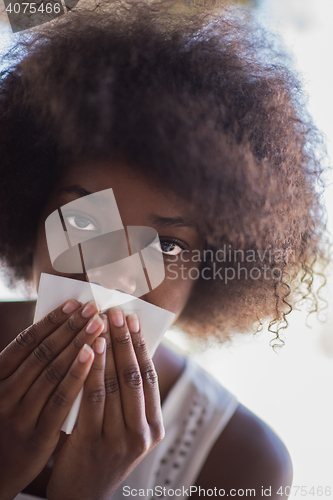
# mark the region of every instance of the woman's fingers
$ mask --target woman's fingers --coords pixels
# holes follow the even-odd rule
[[[164,429],[162,423],[162,418],[157,374],[153,363],[148,353],[147,346],[140,327],[140,323],[137,314],[131,314],[126,319],[129,331],[132,338],[132,342],[136,356],[140,369],[143,382],[143,386],[145,402],[146,417],[149,425],[156,439],[162,439],[164,435]]]
[[[45,339],[53,332],[59,328],[69,317],[72,313],[80,307],[80,303],[75,300],[69,300],[51,312],[39,321],[22,332],[0,353],[0,380],[4,380],[14,373],[23,362],[37,347]]]
[[[123,436],[126,429],[142,437],[146,443],[158,442],[163,436],[164,431],[162,421],[157,377],[154,366],[148,353],[137,316],[131,314],[126,321],[122,311],[118,308],[112,308],[107,315],[100,315],[105,320],[102,329],[95,332],[94,342],[90,344],[94,350],[94,360],[90,371],[85,381],[82,401],[76,428],[79,434],[88,440],[96,441],[104,432],[111,438],[118,439]],[[39,394],[43,394],[48,386],[49,372],[45,371],[29,392],[37,398]],[[55,360],[63,364],[66,360],[66,351],[70,352],[72,344]],[[80,334],[76,339],[76,344],[79,344]],[[61,381],[56,392],[63,386]],[[82,336],[81,341],[86,337]]]
[[[103,427],[103,431],[110,436],[116,434],[120,435],[125,430],[125,426],[123,414],[118,375],[113,352],[113,348],[111,336],[109,315],[107,315],[106,327],[106,331],[101,334],[105,339],[106,343],[106,355],[105,376],[104,378],[106,395]]]
[[[73,361],[84,344],[91,346],[96,338],[102,331],[104,327],[104,323],[101,317],[96,313],[65,349],[46,367],[25,395],[20,403],[22,409],[26,410],[30,409],[29,414],[29,420],[36,420],[46,402],[54,391],[54,388],[59,385],[64,378],[71,366]]]
[[[40,344],[36,346],[11,377],[6,380],[6,391],[12,391],[18,401],[22,398],[38,379],[43,372],[49,377],[51,383],[57,384],[61,378],[61,373],[64,376],[73,360],[84,343],[79,344],[74,340],[78,334],[86,325],[90,317],[97,312],[97,306],[95,302],[91,302],[81,307],[66,319],[64,323],[43,340]],[[73,340],[76,347],[76,351],[72,349],[72,357],[67,364],[67,370],[65,364],[59,364],[57,357]]]
[[[120,390],[121,400],[124,422],[127,427],[135,432],[147,430],[147,422],[145,412],[145,405],[141,373],[133,346],[131,336],[126,323],[123,312],[117,308],[111,308],[108,313],[109,318],[113,352]],[[111,418],[112,420],[112,415],[106,415],[106,419]]]
[[[45,406],[38,420],[37,427],[40,434],[50,436],[50,429],[53,430],[54,435],[58,435],[60,429],[71,407],[80,391],[92,365],[94,358],[94,352],[90,346],[85,344],[81,349],[78,355],[72,364],[66,375],[54,392]]]
[[[105,399],[106,395],[104,379],[105,375],[106,347],[106,341],[104,337],[98,337],[93,344],[93,348],[95,355],[89,374],[85,382],[80,409],[76,426],[77,432],[87,440],[94,441],[101,437],[103,426]]]

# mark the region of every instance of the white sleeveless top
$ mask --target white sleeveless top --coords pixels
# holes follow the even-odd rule
[[[168,394],[162,406],[163,419],[165,430],[165,437],[138,465],[118,488],[112,498],[116,500],[138,496],[147,500],[165,498],[162,493],[164,488],[170,492],[177,489],[177,498],[183,499],[188,497],[185,490],[195,483],[197,477],[212,447],[233,414],[239,404],[235,396],[227,390],[211,375],[187,357],[185,369]],[[13,500],[35,500],[37,497],[21,493]],[[171,497],[166,490],[166,498]]]

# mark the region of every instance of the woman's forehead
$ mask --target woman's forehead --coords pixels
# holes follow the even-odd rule
[[[67,169],[54,190],[57,197],[80,197],[112,188],[119,209],[127,213],[135,212],[140,213],[159,214],[164,217],[191,219],[191,205],[187,200],[164,185],[155,178],[123,160],[107,160],[103,161],[94,161],[73,165]]]

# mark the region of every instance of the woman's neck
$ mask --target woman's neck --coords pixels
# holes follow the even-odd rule
[[[153,358],[154,363],[158,377],[161,401],[163,403],[167,395],[182,373],[185,368],[185,357],[168,348],[164,344],[160,344],[157,349]]]

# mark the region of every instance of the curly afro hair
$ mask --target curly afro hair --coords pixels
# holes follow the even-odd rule
[[[184,330],[202,337],[215,335],[223,340],[231,338],[233,332],[260,331],[265,321],[280,343],[279,331],[287,326],[286,316],[300,298],[310,298],[312,311],[318,309],[317,277],[327,261],[324,239],[326,228],[320,193],[324,168],[321,137],[305,110],[301,85],[289,67],[274,38],[258,26],[248,11],[208,6],[189,9],[178,0],[148,2],[130,1],[101,2],[97,8],[77,10],[24,35],[6,56],[0,82],[0,255],[14,279],[31,279],[32,251],[41,212],[55,183],[67,167],[82,160],[108,159],[120,155],[188,200],[211,255],[210,270],[216,266],[236,279],[197,279],[191,296],[178,322]],[[224,247],[229,255],[243,255],[241,274],[236,257],[220,262],[215,256]]]

